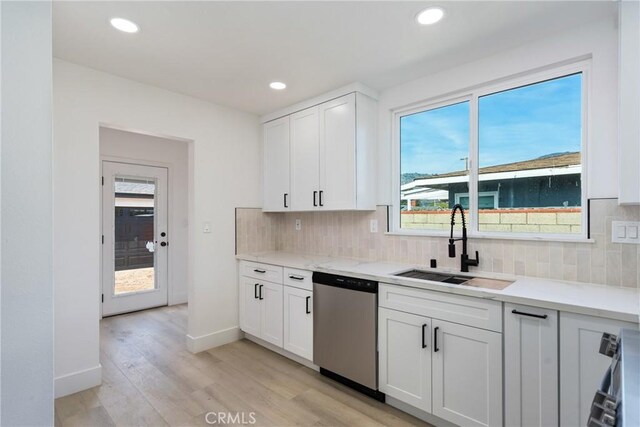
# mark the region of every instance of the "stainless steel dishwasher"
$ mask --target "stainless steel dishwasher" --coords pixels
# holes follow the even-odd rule
[[[317,272],[313,276],[313,330],[313,362],[320,367],[320,373],[384,402],[384,394],[378,391],[377,312],[378,282]]]

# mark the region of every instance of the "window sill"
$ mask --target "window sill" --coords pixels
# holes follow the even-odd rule
[[[536,241],[549,242],[574,243],[595,243],[595,239],[578,236],[563,236],[559,235],[539,236],[535,236],[523,234],[480,234],[468,232],[468,238],[472,240],[475,239],[500,240]],[[442,232],[444,233],[425,231],[402,230],[400,231],[393,231],[385,232],[385,235],[400,236],[425,237],[432,237],[449,238],[450,232]],[[454,231],[454,237],[460,237],[460,230]]]

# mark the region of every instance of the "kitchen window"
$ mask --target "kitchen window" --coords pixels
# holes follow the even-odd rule
[[[395,189],[397,206],[394,210],[395,231],[429,234],[445,234],[450,228],[450,211],[454,204],[461,203],[467,216],[470,235],[488,236],[573,239],[586,237],[584,208],[586,199],[584,159],[587,73],[586,63],[558,69],[476,89],[460,97],[396,113],[396,133],[399,156],[399,184]]]

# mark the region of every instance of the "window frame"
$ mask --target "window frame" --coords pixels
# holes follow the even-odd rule
[[[590,86],[591,60],[582,60],[566,64],[527,72],[482,84],[447,95],[431,98],[421,102],[391,110],[392,153],[391,158],[391,195],[393,199],[389,214],[390,234],[426,236],[449,236],[449,231],[401,228],[400,195],[401,191],[400,176],[401,149],[400,132],[400,121],[402,117],[459,103],[469,101],[469,204],[468,237],[502,239],[554,241],[588,241],[588,152],[590,132]],[[479,231],[478,216],[478,161],[479,155],[478,114],[479,98],[489,95],[572,75],[582,73],[581,86],[581,102],[582,106],[581,117],[581,232],[575,234],[533,233],[513,232]]]

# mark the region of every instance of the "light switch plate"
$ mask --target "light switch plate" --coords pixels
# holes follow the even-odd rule
[[[640,222],[632,221],[612,221],[612,242],[617,243],[640,244]]]
[[[211,233],[211,226],[209,222],[205,222],[203,225],[203,233]]]
[[[374,219],[370,220],[370,232],[373,233],[377,233],[378,231],[378,221],[377,219]]]

